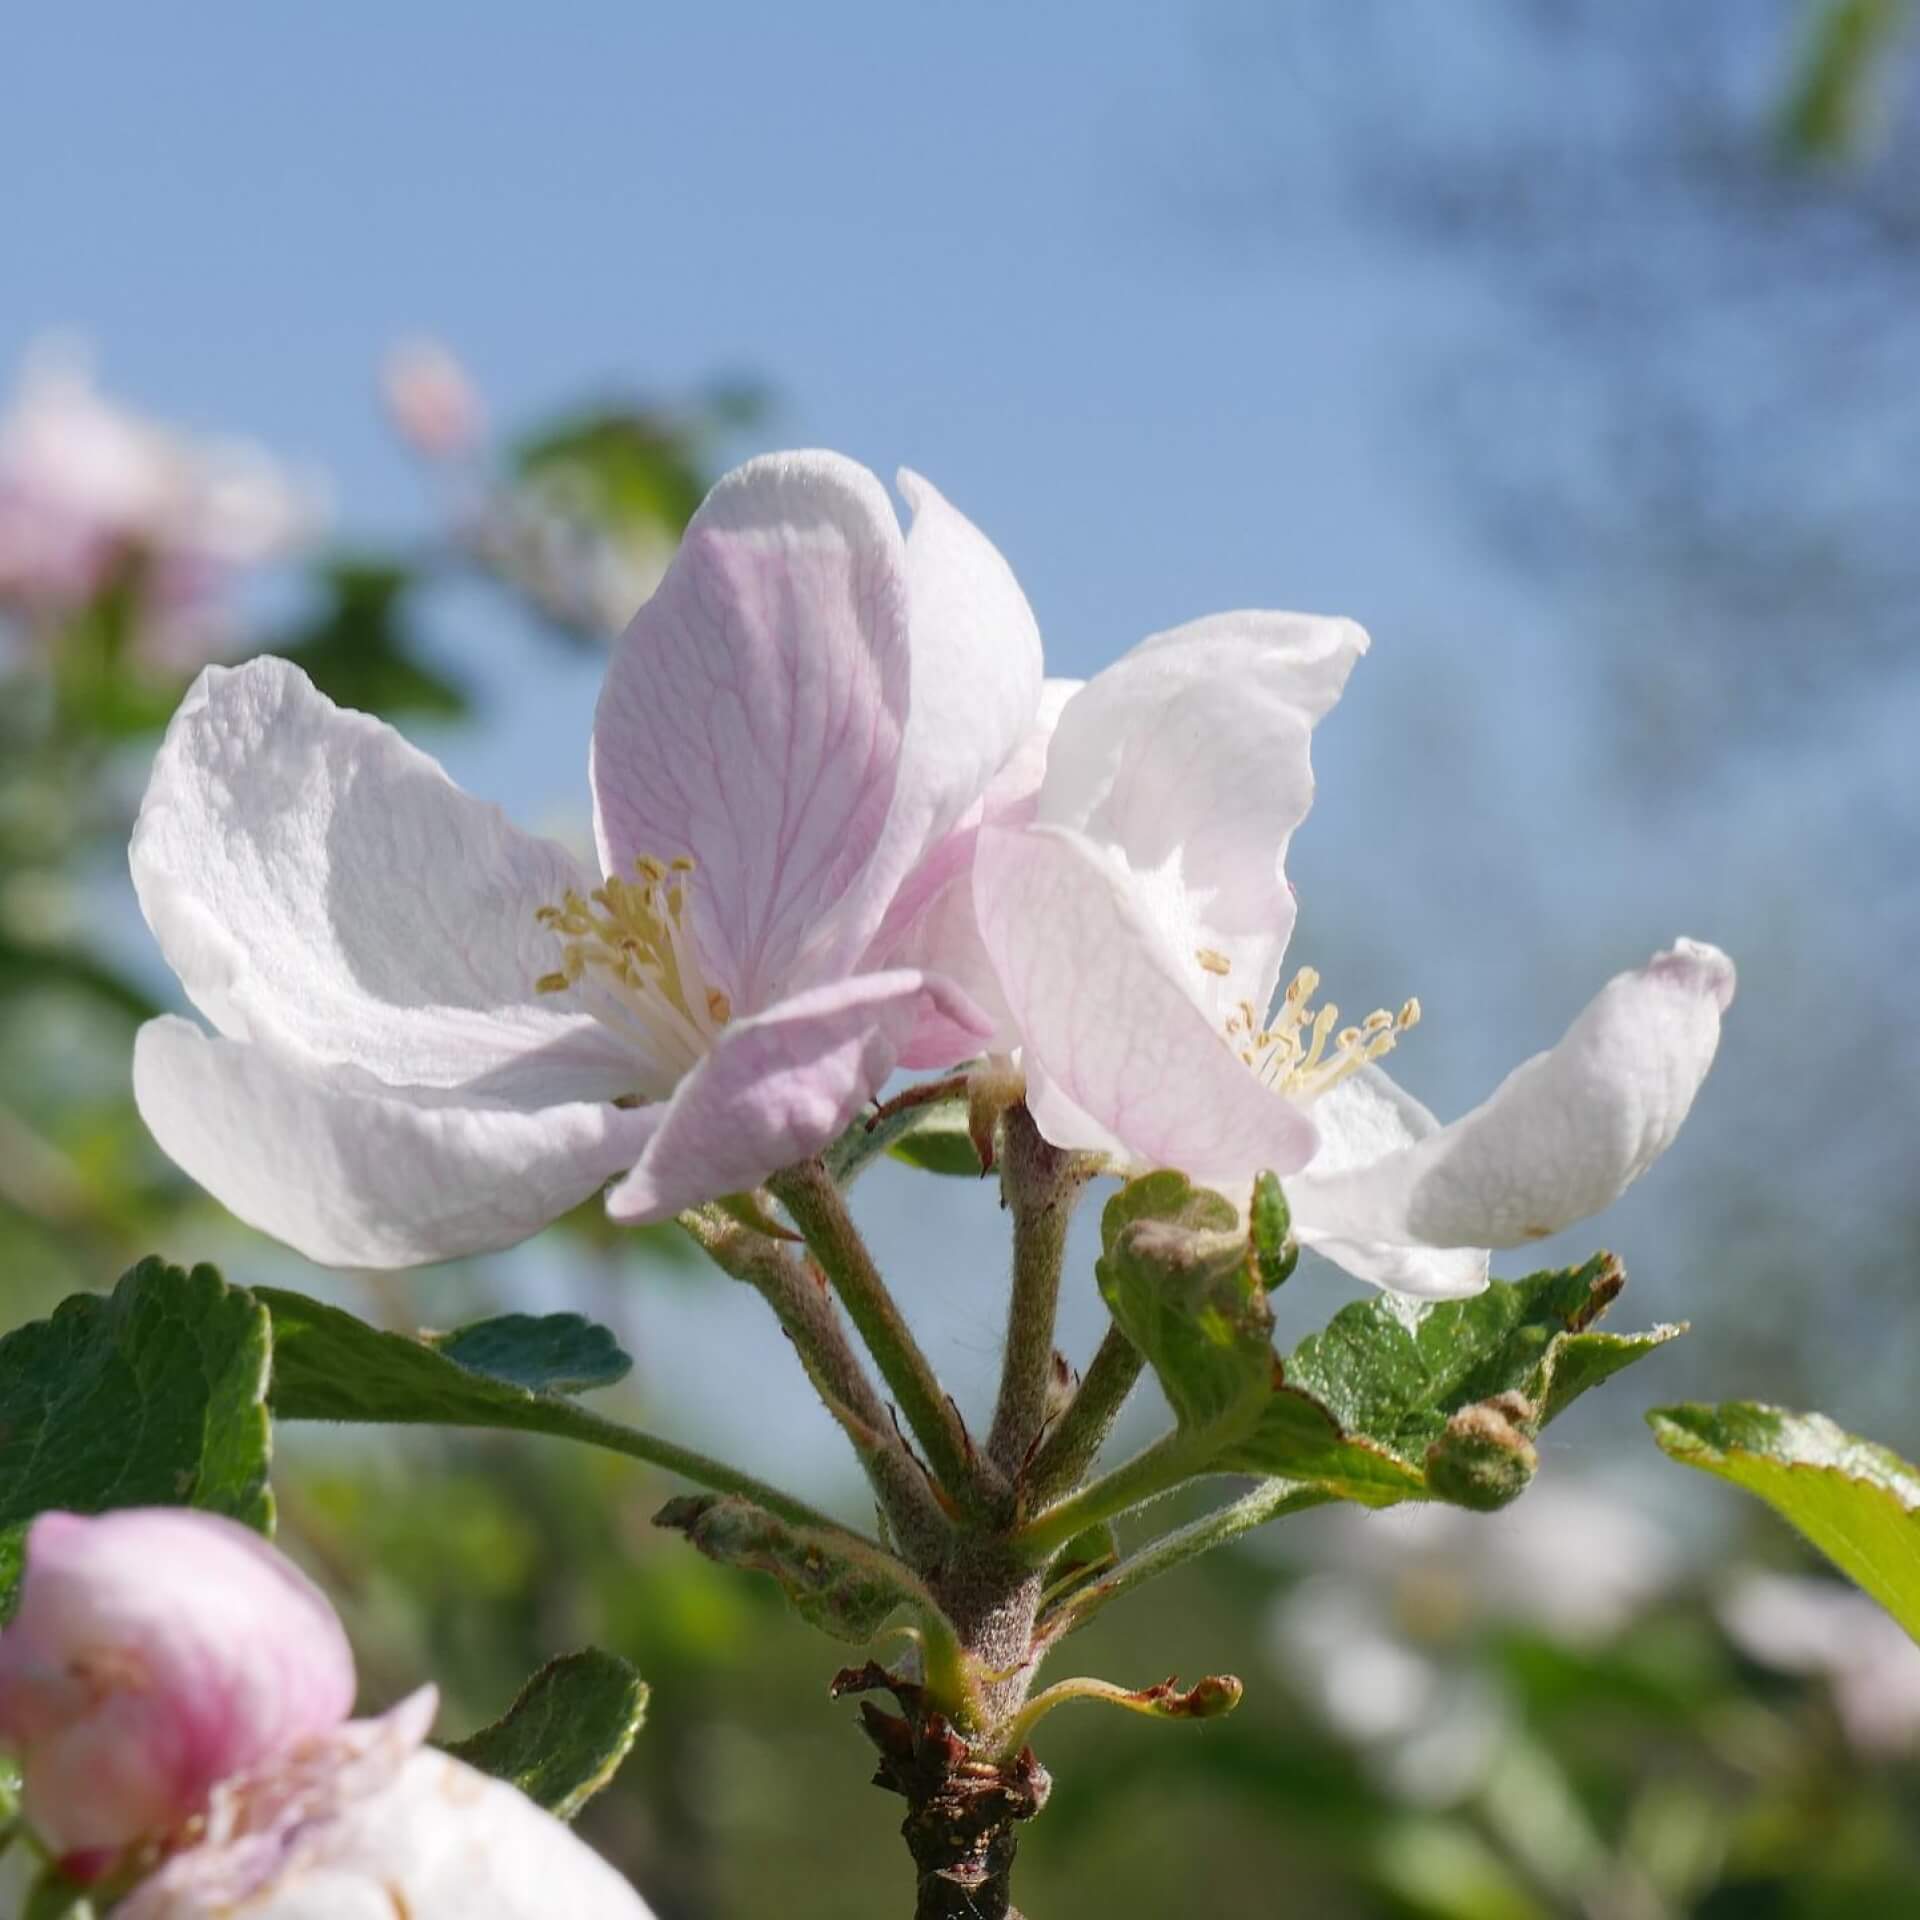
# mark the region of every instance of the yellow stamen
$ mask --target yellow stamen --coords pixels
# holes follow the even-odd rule
[[[719,1029],[732,1018],[728,995],[707,984],[686,921],[687,886],[695,864],[684,856],[665,862],[644,854],[633,862],[634,880],[611,877],[587,896],[570,889],[558,904],[540,907],[535,919],[561,939],[560,966],[536,978],[536,990],[544,994],[578,991],[585,1008],[636,1047],[638,1077],[647,1096],[660,1099],[710,1047]]]
[[[1218,976],[1227,976],[1231,971],[1231,964],[1227,957],[1216,950],[1202,947],[1196,950],[1196,959],[1203,970]]]
[[[1397,1015],[1378,1008],[1358,1024],[1336,1030],[1339,1009],[1330,1002],[1316,1010],[1311,1004],[1321,976],[1309,967],[1300,969],[1287,986],[1272,1024],[1261,1028],[1251,1004],[1242,1001],[1226,1023],[1226,1035],[1260,1079],[1297,1101],[1311,1100],[1392,1050],[1400,1036],[1418,1023],[1422,1013],[1417,999],[1407,998]]]

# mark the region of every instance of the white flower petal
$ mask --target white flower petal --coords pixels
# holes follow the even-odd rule
[[[168,1859],[119,1909],[127,1920],[464,1920],[653,1920],[640,1896],[582,1840],[513,1787],[419,1743],[433,1708],[431,1688],[378,1721],[351,1723],[330,1739],[286,1754],[218,1792],[205,1838]]]
[[[626,876],[637,857],[693,859],[692,920],[709,977],[741,1014],[760,1010],[804,986],[841,976],[873,937],[906,863],[878,859],[897,784],[910,698],[909,612],[905,544],[886,492],[867,470],[838,455],[808,452],[756,458],[721,480],[695,515],[661,585],[616,645],[596,713],[591,764],[597,835],[605,872]]]
[[[1487,1101],[1461,1119],[1372,1163],[1321,1177],[1316,1169],[1288,1185],[1297,1213],[1323,1235],[1399,1245],[1451,1248],[1513,1247],[1558,1231],[1609,1205],[1673,1140],[1714,1057],[1722,1013],[1734,995],[1735,973],[1725,953],[1685,939],[1638,970],[1615,976],[1578,1017],[1558,1044],[1517,1067]]]
[[[1144,917],[1124,869],[1081,836],[1056,827],[982,831],[975,868],[975,892],[983,937],[1022,1038],[1030,1079],[1037,1073],[1109,1138],[1124,1144],[1131,1165],[1179,1168],[1200,1182],[1239,1182],[1259,1168],[1290,1174],[1309,1160],[1318,1136],[1307,1114],[1260,1083],[1192,998],[1159,929]]]
[[[1243,1002],[1265,1015],[1296,912],[1284,870],[1288,842],[1312,803],[1310,741],[1313,724],[1330,708],[1368,639],[1351,621],[1278,613],[1237,613],[1215,616],[1151,638],[1093,679],[1065,706],[1051,746],[1037,816],[1041,823],[1075,828],[1124,857],[1142,897],[1188,963],[1195,995],[1216,1021]]]
[[[972,872],[979,830],[985,825],[1024,826],[1033,816],[1053,729],[1066,702],[1084,683],[1067,678],[1045,680],[1032,726],[990,784],[982,801],[930,850],[900,888],[864,963],[868,968],[917,968],[955,983],[994,1024],[983,1048],[1007,1054],[1019,1045],[1019,1036],[978,928]],[[931,1022],[926,1032],[916,1034],[902,1051],[901,1065],[915,1070],[948,1066],[950,1030]]]
[[[1313,1215],[1314,1182],[1381,1159],[1438,1131],[1439,1123],[1429,1110],[1376,1065],[1369,1065],[1314,1099],[1309,1109],[1322,1139],[1307,1173],[1285,1182],[1295,1238],[1363,1281],[1404,1295],[1433,1299],[1469,1297],[1485,1288],[1489,1263],[1488,1250],[1397,1246],[1356,1240],[1322,1230]]]
[[[911,631],[911,703],[889,838],[899,838],[900,870],[905,871],[981,797],[996,774],[1022,747],[1033,730],[1042,688],[1042,642],[1031,610],[1008,564],[989,540],[919,475],[902,469],[897,483],[913,514],[906,541],[906,569]]]
[[[357,1068],[388,1084],[447,1088],[484,1081],[490,1094],[533,1101],[619,1095],[631,1086],[631,1063],[599,1022],[535,995],[534,982],[559,963],[559,941],[534,921],[537,908],[588,882],[558,845],[520,832],[497,809],[460,792],[436,763],[379,720],[334,706],[290,663],[264,656],[236,669],[209,668],[185,697],[158,755],[131,848],[132,874],[147,921],[194,1003],[231,1039],[264,1038],[307,1060]]]
[[[526,1238],[634,1163],[658,1123],[659,1108],[622,1109],[606,1103],[572,1102],[530,1111],[443,1094],[397,1091],[350,1069],[304,1071],[265,1046],[211,1037],[188,1020],[167,1016],[141,1028],[134,1052],[134,1089],[139,1111],[164,1151],[238,1217],[324,1265],[381,1268],[422,1264],[504,1247]]]

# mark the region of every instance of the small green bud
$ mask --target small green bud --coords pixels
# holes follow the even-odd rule
[[[1278,1177],[1270,1171],[1260,1173],[1255,1180],[1249,1212],[1250,1235],[1262,1284],[1270,1292],[1282,1285],[1297,1265],[1298,1247],[1291,1237],[1290,1211]]]
[[[1429,1447],[1424,1464],[1429,1488],[1436,1497],[1476,1511],[1494,1511],[1510,1503],[1528,1486],[1539,1462],[1531,1434],[1538,1421],[1538,1409],[1522,1393],[1510,1391],[1454,1412],[1441,1436]]]

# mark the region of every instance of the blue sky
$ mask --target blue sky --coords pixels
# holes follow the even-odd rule
[[[278,9],[227,1],[188,8],[35,7],[11,21],[0,151],[0,366],[52,326],[90,337],[109,388],[159,415],[250,434],[329,473],[344,526],[382,534],[427,523],[427,497],[375,411],[372,370],[396,336],[437,333],[465,357],[505,422],[600,389],[678,390],[733,371],[768,381],[780,404],[763,438],[921,468],[1002,544],[1039,611],[1054,671],[1089,673],[1147,631],[1226,606],[1283,605],[1359,616],[1376,644],[1317,749],[1323,799],[1294,861],[1311,955],[1361,1008],[1419,993],[1429,1008],[1404,1076],[1443,1113],[1468,1104],[1560,1027],[1602,978],[1680,933],[1722,938],[1774,876],[1753,818],[1704,793],[1652,853],[1630,842],[1639,820],[1578,750],[1589,689],[1530,593],[1482,560],[1431,485],[1447,450],[1408,471],[1406,421],[1418,383],[1493,317],[1487,295],[1396,240],[1358,227],[1320,170],[1248,177],[1247,112],[1286,117],[1315,79],[1280,62],[1251,103],[1234,70],[1233,6],[554,6],[539,13],[433,4]],[[489,725],[433,742],[461,780],[542,824],[582,811],[592,665],[557,661],[463,600],[444,609],[435,635],[494,695]],[[983,1392],[995,1337],[977,1309],[990,1240],[959,1230],[914,1286],[963,1391]],[[1608,1224],[1609,1243],[1649,1265],[1689,1177],[1727,1149],[1710,1093],[1686,1145]],[[975,1195],[939,1197],[942,1221],[993,1216]],[[1642,1304],[1674,1308],[1688,1276],[1668,1273]]]

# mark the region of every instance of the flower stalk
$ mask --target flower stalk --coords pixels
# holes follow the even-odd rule
[[[885,1284],[837,1188],[818,1158],[790,1167],[771,1181],[771,1189],[788,1211],[868,1349],[925,1456],[936,1482],[962,1510],[978,1513],[992,1486],[959,1416]]]
[[[902,1441],[860,1358],[848,1340],[831,1294],[782,1246],[708,1209],[681,1214],[679,1224],[725,1272],[755,1288],[769,1305],[792,1344],[817,1393],[849,1437],[891,1531],[912,1562],[922,1566],[938,1555],[951,1529],[922,1467]]]
[[[1043,1508],[1081,1483],[1106,1441],[1144,1367],[1143,1355],[1117,1326],[1109,1326],[1071,1401],[1050,1429],[1023,1478],[1023,1496],[1029,1508]]]
[[[1042,1436],[1054,1368],[1054,1330],[1066,1239],[1076,1201],[1095,1164],[1089,1156],[1069,1154],[1044,1140],[1023,1100],[1006,1109],[1000,1151],[1003,1200],[1014,1222],[1012,1280],[1002,1375],[987,1445],[988,1459],[1011,1479],[1016,1478]]]

